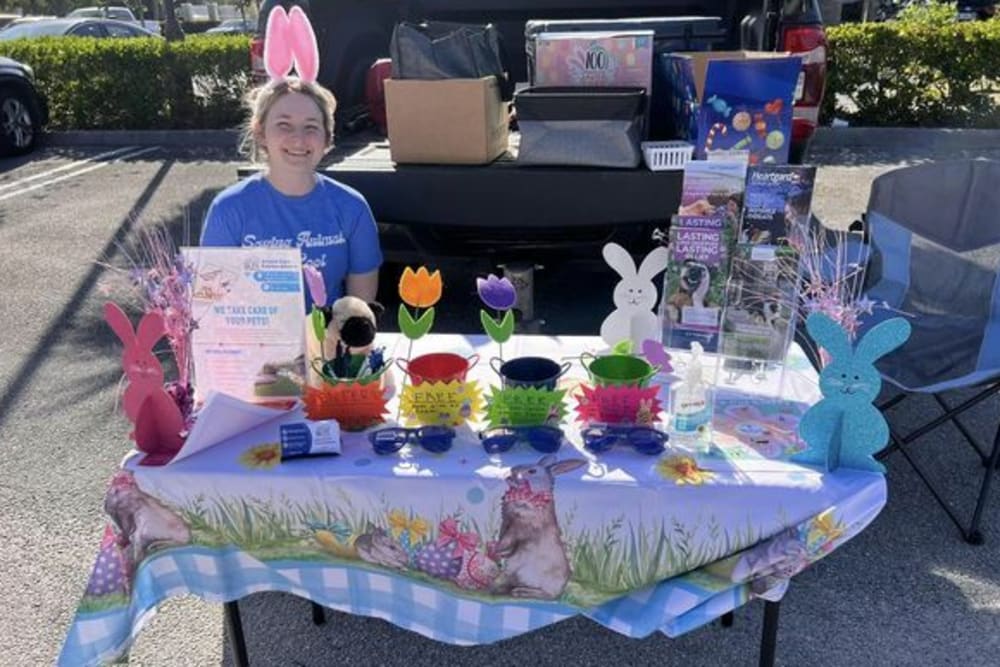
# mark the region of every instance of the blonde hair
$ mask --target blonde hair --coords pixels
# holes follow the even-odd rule
[[[304,81],[297,78],[273,79],[267,83],[252,89],[245,97],[244,104],[248,111],[248,116],[244,125],[239,148],[240,153],[254,162],[261,162],[265,152],[257,141],[257,132],[262,130],[268,114],[276,102],[287,94],[294,93],[304,94],[315,102],[322,116],[327,146],[332,146],[334,129],[334,115],[336,108],[336,100],[332,92],[318,83]]]

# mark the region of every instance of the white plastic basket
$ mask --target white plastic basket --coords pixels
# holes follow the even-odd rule
[[[642,150],[647,167],[653,171],[680,170],[691,159],[694,149],[692,144],[682,141],[646,141],[641,144]]]

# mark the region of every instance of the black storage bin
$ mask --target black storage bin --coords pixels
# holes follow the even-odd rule
[[[640,140],[646,97],[643,88],[613,88],[547,87],[525,89],[515,94],[515,105],[521,138],[517,162],[526,165],[549,165],[636,168],[641,160]]]
[[[528,80],[533,85],[536,48],[535,36],[543,32],[572,32],[653,30],[654,36],[652,85],[648,95],[648,125],[646,133],[650,139],[656,140],[677,138],[670,120],[670,88],[659,55],[667,52],[710,51],[726,45],[727,33],[721,18],[716,16],[684,16],[680,17],[658,17],[610,19],[554,20],[541,19],[528,21],[525,26],[525,44]]]

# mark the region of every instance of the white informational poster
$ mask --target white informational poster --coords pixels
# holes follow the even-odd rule
[[[212,390],[247,401],[277,403],[296,398],[301,391],[292,377],[304,375],[304,299],[301,252],[297,249],[250,248],[182,248],[184,256],[193,269],[192,294],[192,313],[197,323],[192,338],[196,400],[203,400]]]

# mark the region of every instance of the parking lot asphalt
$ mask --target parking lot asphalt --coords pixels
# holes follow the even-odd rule
[[[235,180],[236,161],[226,149],[123,147],[44,150],[28,158],[0,161],[0,317],[6,328],[0,338],[0,586],[0,665],[42,665],[54,662],[93,563],[104,520],[101,509],[104,484],[128,447],[124,419],[114,411],[120,375],[118,345],[101,320],[103,261],[121,262],[118,245],[142,226],[168,224],[180,238],[196,239],[203,214],[215,193]],[[877,520],[853,541],[796,577],[782,606],[777,663],[790,666],[811,665],[997,665],[1000,646],[1000,491],[996,490],[984,518],[986,546],[967,546],[900,456],[888,460],[889,503]],[[763,606],[755,601],[737,611],[733,628],[713,624],[672,641],[659,634],[632,641],[580,617],[491,646],[462,648],[439,644],[377,620],[332,613],[325,627],[312,626],[307,603],[285,594],[255,594],[241,603],[252,665],[608,665],[755,665]],[[845,226],[863,211],[871,179],[888,169],[922,160],[977,156],[1000,158],[1000,151],[911,151],[906,148],[850,149],[830,147],[811,156],[820,167],[814,212],[829,225]],[[141,634],[130,656],[131,665],[229,665],[220,606],[186,598],[169,601]],[[546,320],[543,333],[594,333],[610,306],[610,272],[585,273],[553,263],[538,273],[536,314]],[[919,442],[915,449],[966,515],[983,468],[947,427]],[[474,289],[471,270],[444,275],[449,288],[436,331],[475,331],[478,321],[466,302]],[[978,407],[967,424],[984,441],[1000,410],[996,400]],[[903,429],[935,407],[932,401],[901,406],[890,418]],[[387,267],[383,292],[391,292],[398,267]]]

